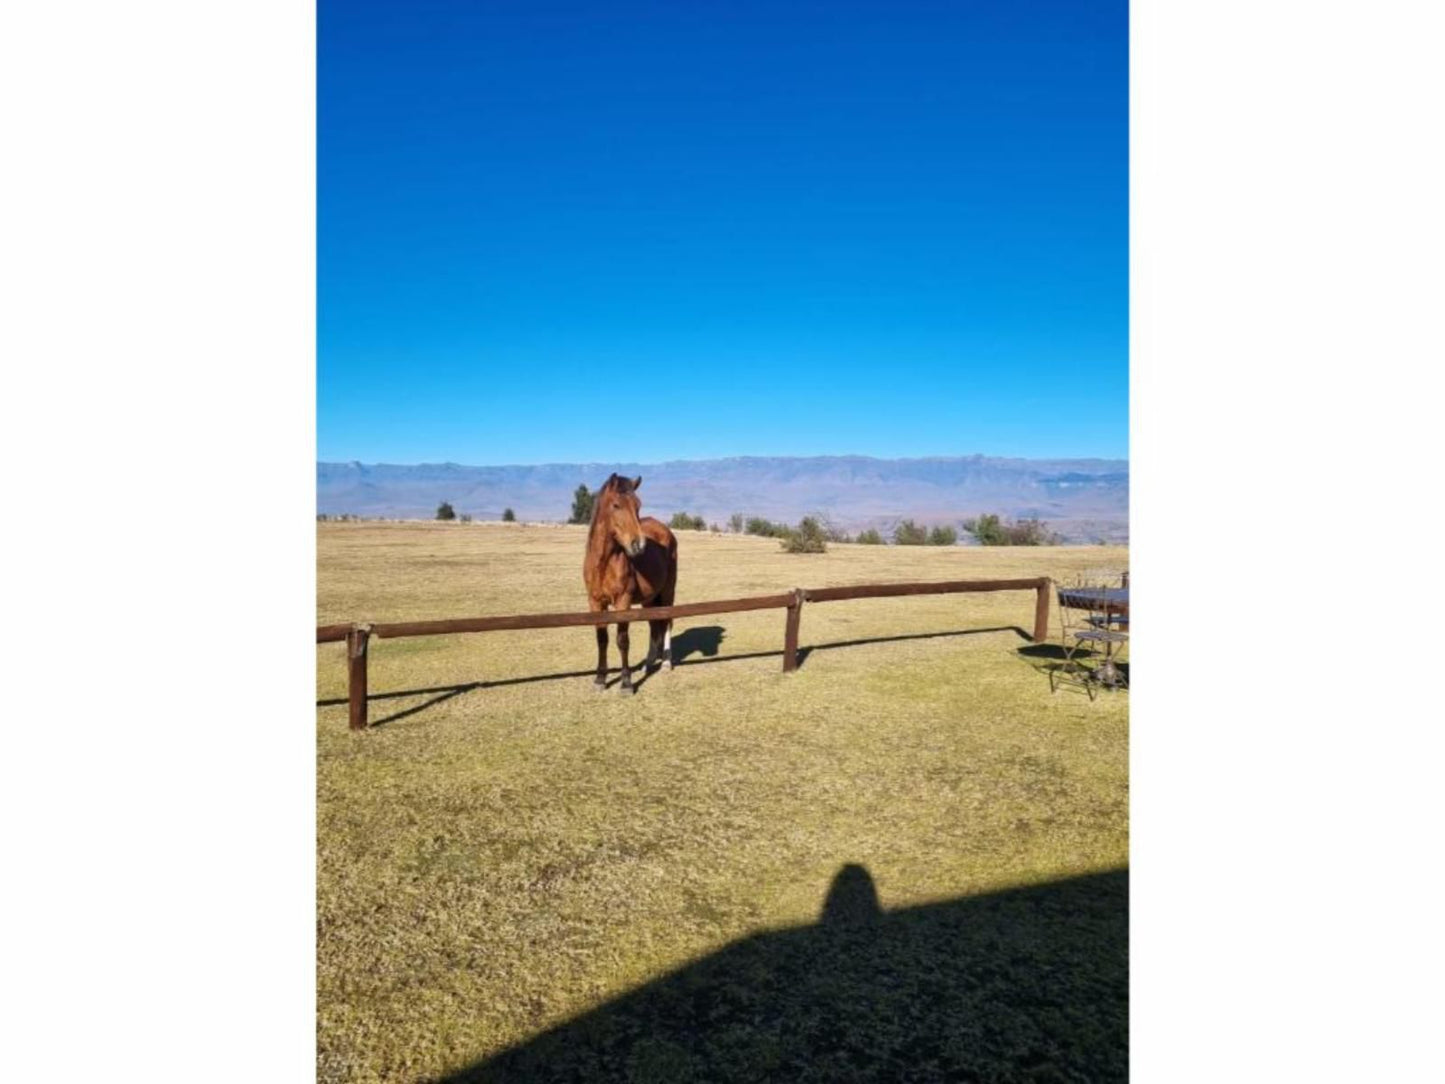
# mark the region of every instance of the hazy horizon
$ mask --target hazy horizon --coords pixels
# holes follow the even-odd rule
[[[643,509],[664,519],[681,511],[723,524],[733,514],[794,522],[804,515],[822,514],[846,529],[889,528],[903,517],[939,524],[986,513],[1047,520],[1069,539],[1121,541],[1128,537],[1129,466],[1127,459],[976,457],[746,456],[649,462],[612,460],[590,462],[486,465],[445,462],[426,464],[367,464],[354,460],[317,462],[317,514],[347,514],[385,518],[428,518],[444,500],[458,511],[482,520],[499,517],[507,507],[526,520],[556,521],[567,516],[577,485],[596,490],[611,471],[642,475]]]
[[[1005,455],[983,452],[925,454],[902,456],[887,456],[856,452],[778,453],[749,453],[700,456],[676,456],[656,458],[617,458],[613,457],[582,459],[549,458],[525,462],[517,460],[491,462],[467,461],[451,458],[406,461],[388,460],[368,460],[355,456],[332,458],[317,457],[317,464],[360,464],[364,466],[420,467],[427,466],[456,466],[490,468],[529,468],[557,466],[626,464],[649,465],[667,465],[745,460],[872,460],[882,462],[981,460],[1032,462],[1074,462],[1129,463],[1129,456],[1071,455]]]

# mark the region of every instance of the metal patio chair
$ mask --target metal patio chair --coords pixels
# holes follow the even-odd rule
[[[1129,639],[1127,589],[1095,578],[1084,577],[1056,589],[1061,623],[1063,662],[1049,671],[1051,691],[1056,692],[1059,684],[1069,682],[1083,685],[1092,702],[1100,688],[1127,689],[1129,682],[1126,654]]]

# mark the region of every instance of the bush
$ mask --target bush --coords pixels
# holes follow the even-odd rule
[[[827,538],[823,527],[815,517],[804,517],[796,529],[784,528],[787,532],[782,538],[781,545],[786,553],[822,553],[826,551]]]
[[[843,529],[837,526],[826,516],[819,516],[818,518],[825,538],[828,542],[847,543],[851,541],[849,534]]]
[[[760,517],[748,518],[745,527],[745,533],[765,537],[773,537],[782,538],[787,536],[792,530],[788,525],[775,523]]]
[[[894,533],[894,542],[898,545],[925,545],[929,539],[925,528],[916,524],[913,520],[907,519],[900,522],[896,527]]]
[[[856,537],[855,542],[859,544],[872,545],[881,545],[885,544],[885,540],[877,530],[872,527],[862,532]]]
[[[734,533],[741,534],[744,530],[744,516],[740,513],[733,513],[729,519],[729,529]]]
[[[1006,529],[1012,545],[1058,545],[1062,539],[1058,534],[1048,529],[1047,525],[1035,517],[1021,520]]]
[[[590,524],[592,517],[595,495],[590,492],[584,483],[578,487],[574,494],[574,499],[569,519],[566,521],[570,524]]]
[[[721,533],[721,527],[716,523],[712,523],[709,528],[710,533],[717,534]]]
[[[451,504],[444,500],[438,507],[435,516],[435,520],[446,521],[451,521],[456,518],[456,514]]]
[[[472,522],[473,518],[471,514],[462,513],[459,518],[459,521],[464,524],[468,524]]]
[[[1057,545],[1060,540],[1059,536],[1048,529],[1047,525],[1035,517],[1005,524],[996,514],[986,514],[964,522],[964,528],[975,536],[981,545],[1020,546]]]
[[[516,517],[513,509],[509,507],[504,510],[501,518],[503,522],[516,522]]]
[[[956,545],[958,537],[956,530],[952,526],[945,527],[935,526],[929,534],[928,541],[929,545],[948,546]]]
[[[669,522],[669,527],[675,530],[706,530],[707,524],[703,516],[692,516],[684,512],[678,512],[673,515]]]

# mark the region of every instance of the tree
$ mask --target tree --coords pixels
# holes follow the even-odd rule
[[[435,516],[436,519],[442,521],[450,521],[456,519],[456,514],[451,504],[444,500],[438,507]]]
[[[872,527],[867,530],[860,532],[855,541],[859,544],[872,545],[884,545],[885,541],[879,532]]]
[[[935,526],[930,533],[928,539],[929,545],[954,546],[957,542],[957,531],[952,527]]]
[[[571,514],[568,523],[575,524],[589,524],[592,518],[595,495],[590,492],[584,483],[575,490]]]
[[[1047,525],[1036,518],[1025,519],[1012,523],[1003,523],[997,514],[984,514],[964,522],[964,528],[975,536],[981,545],[1016,545],[1021,546],[1058,545],[1060,537],[1048,529]]]
[[[745,533],[764,537],[785,537],[791,529],[785,524],[774,523],[762,517],[751,517],[745,523]]]
[[[516,517],[513,508],[507,507],[502,514],[502,522],[516,522]]]
[[[978,542],[983,545],[1002,545],[1007,544],[999,516],[995,514],[983,514],[976,518],[964,521],[964,528],[975,536]]]
[[[925,545],[928,537],[926,529],[920,526],[910,519],[905,519],[896,526],[894,533],[894,542],[898,545]]]
[[[700,515],[692,516],[684,512],[676,512],[669,522],[669,527],[675,530],[706,530],[706,520]]]
[[[473,518],[471,514],[464,513],[459,516],[459,521],[464,524],[468,524],[472,522]]]
[[[741,534],[744,530],[744,516],[740,513],[733,513],[729,519],[729,529],[734,533]]]
[[[789,553],[825,553],[827,540],[825,530],[815,517],[804,517],[796,528],[784,528],[787,532],[782,539],[782,548]]]
[[[842,543],[850,543],[851,539],[847,531],[833,523],[827,515],[821,513],[817,518],[827,542]]]

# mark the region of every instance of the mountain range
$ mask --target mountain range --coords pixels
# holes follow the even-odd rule
[[[995,458],[976,455],[952,458],[880,459],[859,456],[747,457],[672,462],[470,466],[453,463],[406,465],[317,462],[317,513],[388,518],[431,518],[442,500],[478,520],[496,520],[510,506],[521,521],[565,521],[576,489],[583,484],[595,491],[613,471],[644,479],[639,493],[645,513],[665,520],[681,510],[725,526],[731,513],[795,522],[804,515],[820,515],[850,532],[874,526],[887,534],[900,519],[911,518],[925,525],[952,524],[985,512],[1012,518],[1039,517],[1069,542],[1128,541],[1128,460]]]

